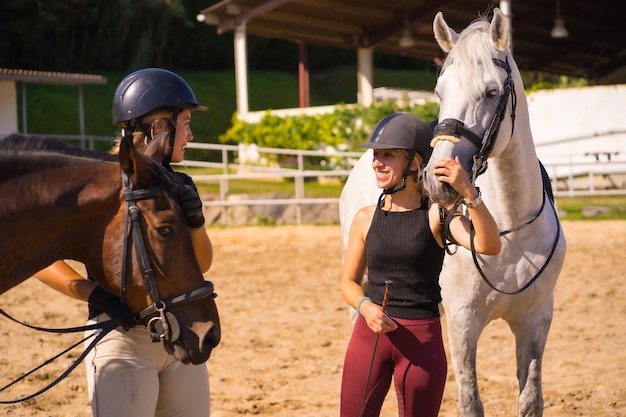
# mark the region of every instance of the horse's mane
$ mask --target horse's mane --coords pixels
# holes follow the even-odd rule
[[[488,80],[499,80],[498,69],[492,60],[497,53],[490,36],[490,22],[486,14],[480,16],[462,31],[454,46],[447,55],[441,70],[442,75],[453,64],[456,68],[457,82],[464,94],[470,96],[482,92]],[[498,83],[499,95],[503,92],[503,84]]]
[[[77,165],[90,164],[96,161],[118,162],[118,155],[110,152],[88,150],[66,144],[59,139],[53,136],[13,134],[0,139],[0,176],[7,178],[17,175],[22,172],[71,165]],[[169,185],[178,183],[179,179],[170,171],[151,158],[146,156],[144,160],[149,170],[164,183]]]
[[[58,154],[96,159],[104,159],[109,158],[112,154],[105,152],[88,150],[66,144],[56,137],[52,136],[12,134],[0,139],[0,150],[4,153],[10,153],[14,156],[21,155],[46,154]]]

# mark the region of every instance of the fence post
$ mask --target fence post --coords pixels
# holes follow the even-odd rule
[[[297,155],[298,167],[298,176],[294,177],[294,181],[296,185],[296,200],[299,201],[304,198],[304,164],[303,160],[304,156],[302,151],[298,151]],[[302,205],[298,202],[296,205],[296,224],[301,226],[302,222]]]

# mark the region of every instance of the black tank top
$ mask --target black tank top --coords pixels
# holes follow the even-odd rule
[[[402,212],[383,211],[380,207],[376,208],[371,225],[366,237],[366,250],[368,273],[366,293],[376,304],[382,305],[385,289],[385,280],[391,280],[386,312],[390,317],[417,319],[439,317],[438,305],[441,300],[441,290],[438,282],[444,256],[444,249],[439,246],[430,229],[428,213],[428,199],[423,197],[420,209]]]

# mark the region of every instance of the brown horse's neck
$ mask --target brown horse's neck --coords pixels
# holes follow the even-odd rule
[[[106,227],[119,212],[121,183],[118,164],[94,160],[87,164],[76,164],[28,173],[0,183],[0,194],[7,197],[5,208],[0,210],[0,226],[4,232],[0,236],[1,248],[11,247],[11,252],[0,255],[13,258],[11,262],[0,262],[0,294],[27,279],[56,260],[63,259],[73,259],[97,268],[102,263],[101,254],[93,249],[101,246]]]

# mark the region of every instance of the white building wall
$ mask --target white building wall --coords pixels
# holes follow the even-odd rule
[[[626,161],[626,85],[608,85],[591,87],[549,90],[542,90],[530,93],[527,98],[532,132],[538,156],[545,163],[586,163],[598,161]]]

